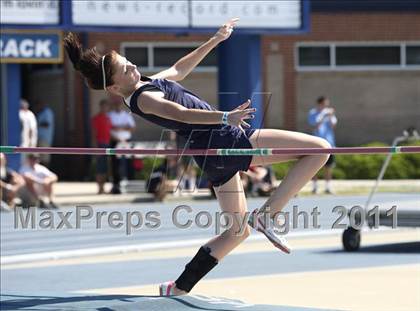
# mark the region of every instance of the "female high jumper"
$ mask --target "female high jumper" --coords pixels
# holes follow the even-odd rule
[[[122,97],[132,112],[153,123],[175,131],[188,140],[190,149],[237,148],[330,148],[328,142],[320,138],[301,133],[275,129],[251,129],[246,120],[253,118],[254,108],[250,108],[250,99],[231,111],[219,111],[176,82],[184,79],[203,59],[206,55],[220,43],[229,38],[238,19],[232,19],[225,24],[206,42],[189,54],[179,60],[171,67],[150,77],[141,76],[136,66],[115,51],[100,55],[95,48],[84,49],[75,35],[70,32],[64,39],[65,48],[76,70],[81,72],[90,88],[105,91]],[[292,155],[249,156],[194,156],[196,163],[205,172],[212,183],[222,211],[234,216],[231,227],[202,246],[176,281],[165,282],[159,286],[160,295],[166,296],[187,294],[222,259],[249,236],[251,227],[264,234],[274,246],[289,254],[290,248],[284,237],[276,234],[273,217],[277,215],[291,198],[323,167],[329,156],[325,154],[304,156]],[[249,215],[247,211],[247,204],[242,184],[239,175],[239,171],[246,171],[249,166],[268,165],[292,160],[297,160],[279,186],[261,208],[256,209]],[[240,219],[245,219],[249,216],[248,225],[243,226]]]

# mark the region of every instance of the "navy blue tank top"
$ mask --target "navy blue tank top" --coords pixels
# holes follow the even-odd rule
[[[229,136],[238,137],[242,134],[239,128],[230,125],[216,124],[189,124],[165,118],[152,114],[143,113],[138,107],[137,100],[140,94],[145,91],[160,91],[164,93],[164,98],[183,106],[188,109],[198,109],[212,111],[217,111],[213,107],[193,93],[176,82],[164,79],[151,79],[142,75],[141,80],[148,83],[137,89],[132,95],[129,103],[126,104],[132,112],[149,121],[162,127],[176,131],[181,136],[187,139],[196,138],[200,138],[202,139],[213,131],[218,131],[220,136],[224,136],[229,132]]]
[[[211,111],[215,111],[214,108],[194,94],[177,83],[166,79],[156,79],[152,80],[146,77],[142,77],[142,81],[149,82],[136,90],[132,95],[129,103],[126,103],[132,112],[149,121],[162,127],[176,131],[180,137],[185,139],[189,148],[194,149],[245,148],[249,149],[253,147],[249,140],[249,138],[255,130],[251,129],[246,129],[244,135],[239,128],[234,126],[218,124],[211,125],[207,124],[190,124],[176,121],[160,117],[156,115],[143,113],[138,107],[137,102],[139,95],[145,91],[160,91],[164,93],[164,98],[183,106],[188,109],[198,109]],[[197,164],[206,174],[208,179],[214,187],[222,185],[229,180],[240,170],[247,171],[252,160],[252,156],[195,156],[193,157]]]

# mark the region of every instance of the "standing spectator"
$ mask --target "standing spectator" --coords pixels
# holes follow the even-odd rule
[[[21,147],[36,147],[37,143],[37,123],[36,118],[33,112],[29,108],[29,104],[27,100],[21,98],[20,106],[19,117],[21,124]]]
[[[111,132],[111,137],[110,148],[116,148],[117,144],[123,142],[127,142],[131,140],[132,133],[135,128],[135,122],[131,114],[126,111],[122,109],[123,102],[115,102],[114,105],[114,109],[110,111],[108,115],[110,119],[112,127]],[[122,164],[126,164],[124,168],[124,177],[128,176],[127,175],[127,171],[130,170],[131,158],[129,162],[125,157],[119,158],[113,155],[112,162],[113,186],[111,192],[113,194],[120,194],[121,192],[120,187]]]
[[[93,140],[95,147],[104,148],[109,148],[110,144],[110,134],[112,126],[110,120],[108,116],[109,109],[109,105],[108,100],[102,99],[99,104],[100,108],[99,113],[95,115],[92,119],[92,128]],[[108,173],[108,157],[103,155],[96,157],[96,181],[98,185],[98,194],[104,194],[104,185],[107,179]]]
[[[177,179],[179,179],[179,184],[174,195],[178,195],[185,190],[190,194],[197,193],[196,182],[196,178],[197,176],[193,159],[189,156],[182,156],[179,161],[175,161],[175,165],[177,165]],[[169,131],[169,143],[167,148],[172,149],[185,149],[185,143],[179,135],[174,131]]]
[[[20,106],[19,117],[21,124],[21,147],[37,147],[37,123],[36,118],[33,112],[29,108],[29,104],[27,100],[21,98]]]
[[[21,98],[20,104],[19,117],[21,125],[21,142],[20,147],[37,147],[37,123],[36,118],[33,112],[29,108],[29,104],[27,100]],[[27,156],[23,153],[21,156],[21,164],[24,165],[26,161]]]
[[[182,163],[182,164],[179,170],[178,177],[179,175],[180,185],[179,190],[182,191],[186,190],[189,194],[193,194],[197,192],[196,181],[197,174],[196,171],[195,166],[191,157],[182,157],[180,162]]]
[[[334,131],[336,127],[337,122],[337,118],[335,115],[335,109],[330,106],[330,101],[326,96],[322,96],[317,99],[317,106],[309,111],[308,118],[308,123],[312,126],[314,135],[323,138],[329,142],[333,148],[335,146],[335,138]],[[330,155],[329,159],[325,165],[325,174],[326,186],[325,191],[328,195],[332,193],[330,182],[332,178],[332,171],[335,165],[335,160],[334,155]],[[317,175],[313,179],[313,187],[312,191],[314,194],[317,193]]]
[[[27,164],[20,169],[20,172],[23,176],[25,180],[27,186],[30,192],[38,199],[40,207],[44,208],[49,206],[53,208],[57,208],[56,204],[53,201],[53,187],[54,183],[56,183],[58,179],[57,175],[52,172],[47,168],[39,163],[39,156],[34,154],[30,154],[27,158]]]
[[[53,142],[54,132],[54,113],[50,107],[45,104],[47,103],[37,100],[35,105],[37,114],[36,116],[38,124],[38,146],[43,147],[51,147]],[[50,154],[42,154],[40,160],[44,165],[48,166],[50,161]]]

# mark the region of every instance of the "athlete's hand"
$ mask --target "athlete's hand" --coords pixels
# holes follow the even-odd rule
[[[236,22],[239,21],[239,18],[233,18],[224,24],[222,26],[214,36],[215,39],[219,42],[221,42],[229,38],[233,31],[234,26],[236,26]]]
[[[256,108],[247,108],[251,105],[251,100],[248,99],[247,101],[228,113],[227,123],[230,125],[239,127],[242,132],[245,133],[243,127],[248,128],[252,127],[244,120],[253,119],[254,117],[253,113],[256,111]]]

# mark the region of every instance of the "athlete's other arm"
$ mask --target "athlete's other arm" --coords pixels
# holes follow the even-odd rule
[[[236,23],[240,19],[236,18],[233,18],[223,25],[214,36],[213,36],[207,41],[196,49],[179,60],[171,67],[150,77],[153,79],[162,78],[169,79],[175,81],[181,81],[203,60],[206,55],[221,42],[229,38]]]
[[[137,101],[137,105],[142,112],[148,114],[153,114],[163,118],[185,123],[190,124],[221,124],[224,112],[220,111],[212,111],[197,109],[190,109],[171,101],[165,99],[158,95],[158,93],[150,92],[142,92]],[[228,113],[228,124],[240,127],[242,131],[242,126],[249,128],[249,124],[244,121],[254,117],[253,114],[256,110],[255,108],[248,108],[251,102],[250,99],[244,103]]]

